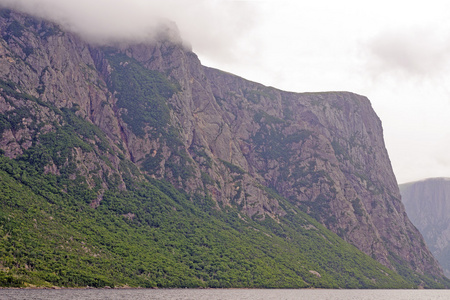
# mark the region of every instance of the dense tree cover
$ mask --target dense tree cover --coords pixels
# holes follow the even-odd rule
[[[408,282],[343,241],[301,212],[292,207],[285,207],[290,212],[285,222],[279,223],[269,219],[258,223],[241,215],[232,208],[217,210],[212,206],[201,209],[169,184],[159,181],[135,184],[134,189],[127,191],[107,191],[98,209],[91,208],[79,192],[62,190],[52,175],[30,174],[32,167],[28,162],[12,160],[2,156],[0,160],[0,231],[2,238],[0,242],[0,285],[5,286],[33,285],[44,286],[119,286],[124,285],[148,287],[253,287],[278,288],[323,287],[336,288],[413,287],[412,282]]]
[[[139,173],[134,164],[115,152],[99,128],[76,115],[77,107],[58,109],[23,92],[12,82],[0,82],[0,93],[15,109],[0,117],[0,135],[6,130],[20,128],[25,117],[33,119],[30,127],[32,145],[16,158],[12,159],[0,154],[0,286],[55,286],[78,287],[82,286],[199,287],[234,287],[295,288],[314,287],[337,288],[409,288],[425,282],[431,287],[442,287],[425,276],[420,276],[405,268],[403,277],[386,268],[344,241],[270,189],[266,192],[277,199],[287,213],[280,221],[267,218],[259,221],[250,219],[232,207],[217,207],[208,197],[201,199],[178,190],[168,183],[149,178],[138,182],[133,179],[132,173]],[[181,159],[168,160],[167,167],[178,171],[180,179],[189,176],[189,160],[182,150],[178,150],[177,133],[168,123],[168,108],[165,100],[176,92],[176,87],[159,73],[146,71],[134,61],[118,53],[107,53],[107,57],[115,70],[109,88],[118,93],[118,106],[126,110],[123,118],[139,136],[147,125],[149,133],[158,135],[171,148],[173,156]],[[127,186],[125,192],[118,189],[114,174],[105,175],[103,179],[108,186],[98,207],[94,208],[89,205],[97,197],[101,184],[98,179],[94,186],[90,185],[77,169],[74,153],[75,148],[85,153],[93,153],[109,165],[107,154],[115,155],[121,159],[121,173]],[[13,99],[22,99],[50,109],[57,115],[53,130],[44,133],[39,131],[38,121],[25,106],[14,105]],[[297,142],[308,136],[308,131],[281,140],[273,128],[266,127],[264,137],[282,143]],[[222,161],[229,170],[241,175],[244,170],[228,162]],[[158,163],[148,158],[142,166],[149,171]],[[47,165],[55,165],[58,169],[57,175],[44,172]],[[278,150],[262,143],[260,151],[276,152]],[[262,112],[258,118],[271,118]],[[205,172],[203,180],[211,180]],[[254,137],[263,141],[262,134]]]

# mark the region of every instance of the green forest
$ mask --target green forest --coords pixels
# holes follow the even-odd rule
[[[238,207],[221,206],[206,196],[202,199],[176,188],[168,182],[147,176],[160,167],[161,154],[145,158],[141,170],[119,151],[123,145],[113,145],[99,127],[80,116],[77,104],[69,108],[58,108],[23,91],[20,85],[0,79],[0,95],[11,108],[7,113],[0,115],[0,138],[6,130],[16,131],[24,128],[24,119],[30,136],[30,145],[12,160],[0,149],[0,287],[65,287],[222,288],[415,288],[422,284],[432,288],[443,288],[445,284],[396,264],[402,271],[400,275],[377,262],[327,229],[310,216],[271,189],[264,190],[276,200],[287,214],[278,220],[267,216],[253,219],[240,212]],[[123,120],[136,136],[148,135],[157,138],[172,150],[165,167],[172,169],[175,177],[185,179],[191,176],[191,162],[175,128],[170,123],[170,109],[165,100],[179,90],[179,86],[157,71],[149,71],[135,61],[119,53],[105,51],[105,56],[114,70],[108,87],[117,97],[117,106],[124,111]],[[265,151],[267,157],[279,155],[280,149],[269,147],[272,140],[281,145],[304,139],[311,134],[306,130],[283,139],[268,126],[252,138],[260,144],[256,151]],[[79,171],[75,150],[98,158],[96,169],[83,174]],[[241,175],[246,172],[237,165],[221,160],[222,164],[232,172]],[[256,116],[257,121],[278,122],[262,112]],[[115,169],[108,157],[120,159],[119,170]],[[42,121],[39,111],[45,111],[54,118]],[[205,171],[201,176],[204,182],[213,181]],[[102,200],[96,205],[91,204],[100,194]],[[117,188],[122,178],[127,188]],[[47,172],[47,166],[54,166],[57,171]],[[102,165],[113,171],[101,173]],[[22,29],[10,28],[17,36]],[[251,99],[258,101],[260,94],[254,94]],[[52,130],[41,130],[48,125]]]
[[[239,287],[290,288],[316,287],[333,288],[414,287],[413,283],[404,281],[400,276],[380,265],[331,233],[299,211],[293,211],[285,225],[267,219],[260,223],[239,215],[233,209],[218,211],[211,206],[207,211],[202,211],[169,184],[159,181],[138,184],[133,190],[124,192],[107,192],[98,209],[93,209],[87,204],[80,191],[62,192],[52,175],[42,175],[30,174],[29,164],[8,159],[3,156],[0,162],[0,195],[2,210],[0,214],[1,234],[0,253],[2,270],[0,280],[1,286],[13,286],[118,287],[122,286],[149,287]],[[294,231],[289,222],[304,230]]]

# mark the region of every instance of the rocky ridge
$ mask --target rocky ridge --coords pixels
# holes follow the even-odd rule
[[[450,264],[449,260],[450,246],[450,180],[449,178],[432,178],[428,179],[399,185],[403,202],[405,206],[407,214],[413,223],[419,230],[422,234],[428,247],[441,264],[446,275],[450,276]]]
[[[0,110],[2,114],[0,147],[9,158],[17,158],[23,155],[45,155],[34,150],[47,143],[64,140],[64,132],[57,128],[78,125],[72,115],[88,120],[92,127],[82,129],[89,146],[82,140],[73,144],[71,153],[56,152],[42,160],[42,171],[55,174],[70,173],[71,178],[87,185],[95,194],[90,206],[95,207],[101,202],[104,191],[111,188],[126,189],[132,180],[144,180],[145,176],[166,180],[189,193],[194,201],[200,205],[211,200],[218,209],[228,206],[238,207],[242,213],[256,220],[272,219],[281,221],[286,212],[277,199],[281,195],[314,217],[341,237],[388,267],[398,270],[403,264],[419,274],[442,276],[442,271],[425,245],[421,236],[406,215],[384,143],[381,123],[365,97],[346,92],[310,93],[289,93],[257,84],[228,73],[202,66],[197,56],[183,45],[175,33],[144,44],[99,46],[87,43],[77,36],[61,29],[58,25],[8,10],[1,10],[0,73],[1,85]],[[93,135],[99,128],[104,135]],[[127,99],[130,88],[135,95]]]

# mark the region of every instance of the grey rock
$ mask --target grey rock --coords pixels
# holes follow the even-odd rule
[[[407,214],[413,223],[419,230],[422,234],[428,247],[441,264],[447,277],[450,276],[450,182],[450,178],[431,178],[425,180],[407,183],[399,185],[403,202],[405,206]]]
[[[90,205],[97,208],[105,189],[110,188],[113,177],[117,188],[126,189],[125,176],[142,181],[145,175],[166,180],[193,196],[194,201],[213,200],[218,210],[233,205],[243,214],[258,220],[269,218],[279,221],[286,215],[277,198],[281,195],[314,217],[325,226],[383,264],[394,269],[403,264],[418,273],[442,277],[442,270],[425,245],[420,234],[407,217],[384,143],[381,123],[366,97],[347,92],[307,93],[290,93],[249,81],[225,72],[202,66],[197,56],[184,46],[175,31],[168,31],[155,41],[144,44],[111,45],[115,52],[125,54],[150,70],[159,72],[178,85],[178,90],[165,101],[170,111],[168,124],[162,124],[162,132],[172,130],[178,134],[170,140],[165,134],[154,135],[150,124],[144,124],[142,136],[135,133],[124,117],[130,112],[120,106],[117,91],[111,89],[112,77],[116,71],[106,55],[105,48],[89,44],[73,34],[63,31],[55,24],[12,12],[8,18],[0,18],[0,27],[3,37],[0,43],[0,78],[3,83],[12,83],[20,93],[35,97],[28,99],[2,93],[0,97],[0,112],[17,114],[21,107],[30,113],[20,121],[18,127],[5,129],[1,135],[0,146],[8,157],[15,158],[39,141],[42,134],[53,132],[66,123],[60,114],[40,103],[47,103],[58,109],[72,109],[80,117],[102,130],[108,147],[98,137],[85,141],[93,148],[92,152],[77,146],[72,149],[77,171],[91,188],[98,187],[98,196]],[[12,21],[22,24],[20,32],[12,33],[7,30]],[[60,171],[51,160],[43,170],[56,174]]]

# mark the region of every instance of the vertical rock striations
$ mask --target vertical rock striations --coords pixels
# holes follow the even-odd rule
[[[408,215],[412,222],[419,230],[422,234],[425,240],[427,245],[433,254],[439,261],[444,269],[445,275],[450,276],[450,263],[449,259],[450,249],[450,178],[433,178],[420,181],[402,184],[399,186],[404,204]]]
[[[15,158],[24,155],[45,155],[35,149],[45,148],[51,141],[70,141],[72,152],[54,151],[42,162],[42,171],[77,178],[99,195],[91,204],[95,208],[101,201],[103,192],[110,188],[126,189],[134,180],[143,180],[144,175],[167,180],[190,195],[195,203],[202,204],[211,200],[218,209],[231,205],[255,220],[273,219],[280,223],[287,212],[277,199],[279,194],[315,218],[344,239],[393,270],[418,273],[441,278],[442,272],[417,231],[406,215],[384,143],[381,123],[365,97],[346,92],[310,93],[289,93],[248,81],[234,75],[202,66],[196,55],[184,47],[174,31],[161,35],[159,39],[144,44],[99,46],[88,44],[75,35],[64,31],[58,25],[3,9],[0,21],[0,74],[1,148],[8,157]],[[67,139],[63,128],[79,128],[79,140]]]

